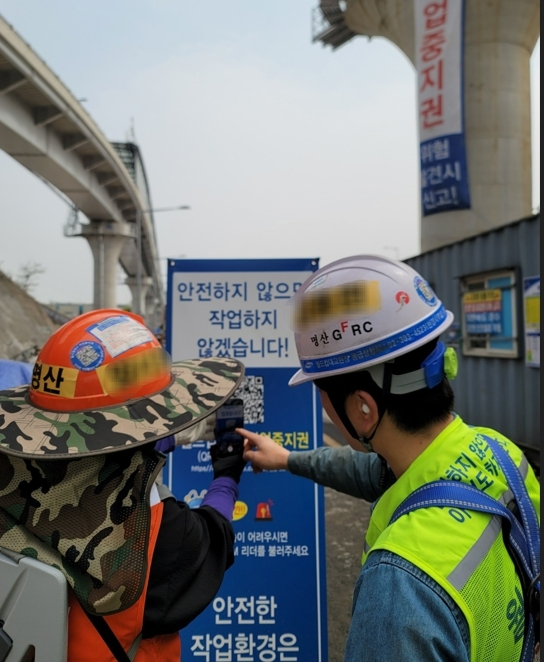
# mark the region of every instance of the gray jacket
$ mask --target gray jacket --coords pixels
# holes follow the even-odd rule
[[[368,453],[356,451],[349,447],[336,448],[322,447],[312,451],[292,452],[288,458],[288,468],[291,473],[307,478],[343,493],[372,502],[376,501],[395,480],[394,475],[383,459],[375,453]]]

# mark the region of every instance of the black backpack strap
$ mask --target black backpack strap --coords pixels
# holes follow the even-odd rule
[[[87,616],[110,650],[117,662],[132,662],[136,654],[141,637],[140,634],[131,647],[129,654],[126,653],[116,636],[109,626],[104,617],[100,616],[92,615],[85,611]]]

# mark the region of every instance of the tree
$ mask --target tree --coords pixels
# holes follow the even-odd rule
[[[37,284],[36,277],[42,274],[47,270],[39,263],[35,262],[28,262],[20,267],[18,276],[12,280],[26,292],[29,293],[34,289]]]

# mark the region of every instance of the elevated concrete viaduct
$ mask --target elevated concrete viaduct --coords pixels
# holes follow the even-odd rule
[[[77,99],[11,26],[0,17],[0,147],[20,163],[55,187],[70,200],[74,207],[89,219],[89,223],[70,227],[67,234],[85,237],[91,246],[94,258],[94,307],[116,307],[117,263],[121,264],[133,295],[133,310],[144,315],[151,326],[159,323],[162,317],[164,299],[149,192],[141,155],[136,145],[121,143],[111,144]]]

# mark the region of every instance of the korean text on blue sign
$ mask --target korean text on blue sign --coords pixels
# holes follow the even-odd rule
[[[235,564],[227,572],[217,596],[209,607],[181,632],[184,662],[214,662],[221,660],[236,662],[327,662],[326,603],[323,488],[282,470],[254,475],[249,465],[241,476],[239,497],[233,515]],[[169,265],[168,290],[167,347],[174,359],[218,356],[235,358],[246,364],[246,377],[234,395],[244,401],[244,426],[251,430],[268,436],[288,450],[309,451],[322,443],[321,407],[314,387],[309,383],[291,389],[287,382],[299,365],[290,322],[289,298],[317,268],[317,260],[172,260]],[[194,508],[200,505],[211,483],[210,442],[202,441],[178,448],[169,458],[167,481],[176,496]]]
[[[416,67],[418,74],[418,91],[422,201],[423,216],[449,210],[470,208],[470,197],[464,131],[463,56],[464,0],[415,0]]]

